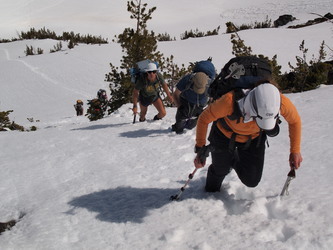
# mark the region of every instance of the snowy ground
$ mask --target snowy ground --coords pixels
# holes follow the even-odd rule
[[[323,86],[313,91],[288,95],[300,112],[303,123],[302,153],[304,161],[290,187],[290,195],[284,198],[278,197],[288,174],[289,139],[285,120],[283,121],[280,136],[269,140],[262,182],[255,188],[248,188],[241,184],[234,171],[225,179],[222,192],[218,194],[206,194],[203,190],[207,168],[199,170],[184,192],[180,202],[170,202],[169,197],[178,193],[193,169],[195,131],[189,131],[181,136],[173,133],[168,129],[174,121],[175,108],[167,108],[167,115],[163,120],[132,124],[133,117],[130,104],[125,105],[112,115],[92,123],[85,117],[76,117],[73,105],[76,99],[88,100],[94,97],[99,88],[108,88],[103,76],[109,69],[109,63],[118,64],[121,57],[121,49],[115,44],[96,46],[80,45],[74,49],[51,54],[47,53],[58,41],[46,40],[42,41],[23,41],[0,45],[0,110],[14,109],[11,118],[25,127],[38,126],[37,132],[0,132],[0,195],[0,222],[24,216],[13,229],[0,235],[0,249],[204,249],[332,249],[333,243],[332,148],[332,104],[333,86]],[[271,56],[277,53],[279,63],[287,70],[287,63],[300,54],[298,47],[303,38],[309,47],[309,55],[317,55],[321,41],[325,40],[328,45],[333,45],[332,23],[326,23],[293,31],[282,28],[240,32],[242,37],[256,52]],[[220,36],[159,44],[159,49],[167,55],[174,54],[179,63],[201,60],[213,55],[213,61],[218,71],[231,56],[230,35]],[[249,16],[254,16],[261,6],[266,6],[266,13],[286,14],[277,12],[289,1],[281,1],[275,4],[271,1],[255,0],[252,7],[235,0],[233,5],[224,5],[226,10],[221,12],[213,8],[227,1],[211,1],[207,6],[211,6],[212,13],[234,14],[236,10]],[[77,1],[54,1],[52,5],[41,5],[41,1],[22,1],[15,1],[18,10],[30,5],[29,13],[31,24],[48,15],[57,6],[61,6],[70,13],[70,3],[74,6]],[[297,14],[307,17],[309,10],[325,15],[331,5],[330,1],[303,1],[287,5]],[[24,57],[25,45],[44,48],[45,54],[37,56]],[[158,17],[167,22],[170,11],[162,1],[157,1],[160,8]],[[23,16],[7,16],[7,21],[17,26]],[[177,1],[177,11],[188,8],[186,4],[194,1],[184,1],[184,6]],[[147,118],[151,120],[157,111],[150,106]],[[32,123],[25,119],[31,117],[41,121]],[[84,10],[89,1],[80,1]],[[126,13],[122,17],[125,23],[129,21]],[[7,3],[3,6],[13,7],[14,3]],[[38,11],[30,6],[39,6]]]

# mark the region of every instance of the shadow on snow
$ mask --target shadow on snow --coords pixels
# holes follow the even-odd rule
[[[169,134],[171,135],[172,133],[170,129],[138,129],[140,130],[129,131],[123,132],[118,134],[122,137],[130,138],[149,137],[154,137],[159,136],[162,134]],[[115,127],[119,127],[124,125],[128,125],[131,123],[123,123],[119,124],[103,124],[93,125],[86,127],[71,129],[72,131],[81,130],[93,130],[110,128]]]
[[[76,130],[90,130],[103,129],[113,127],[119,127],[124,125],[128,125],[131,123],[121,123],[119,124],[100,124],[92,125],[87,127],[71,129],[71,130],[75,131]]]
[[[130,138],[147,137],[153,137],[158,136],[162,134],[171,134],[171,130],[169,129],[141,129],[139,130],[123,132],[119,134],[120,136]]]
[[[121,223],[130,222],[141,223],[144,217],[148,214],[149,210],[158,209],[171,202],[169,199],[171,195],[174,195],[179,190],[173,189],[145,188],[123,187],[116,187],[118,188],[99,191],[78,197],[69,202],[69,205],[75,207],[66,213],[72,214],[76,208],[84,208],[90,211],[99,214],[95,217],[102,221]]]
[[[75,209],[80,208],[84,208],[97,214],[96,218],[102,221],[121,223],[129,222],[140,223],[142,222],[144,217],[148,215],[150,210],[157,209],[177,201],[171,201],[170,197],[179,193],[180,189],[185,183],[185,181],[181,181],[178,189],[152,188],[137,188],[128,186],[124,187],[118,187],[114,189],[103,190],[75,198],[68,203],[73,208],[66,212],[68,214],[75,214]],[[191,181],[191,185],[187,186],[183,193],[180,201],[193,198],[196,199],[202,199],[207,196],[202,192],[197,192],[196,187],[200,185],[202,187],[198,182],[201,180]]]
[[[187,186],[182,195],[180,201],[170,201],[170,196],[178,194],[185,182],[181,182],[179,188],[175,189],[151,188],[119,187],[112,189],[104,190],[85,195],[75,198],[68,203],[73,208],[66,212],[71,215],[75,214],[75,209],[80,208],[86,209],[97,214],[96,218],[102,221],[121,223],[131,222],[136,223],[142,223],[144,218],[148,215],[150,210],[158,209],[168,204],[180,202],[184,202],[189,199],[195,199],[200,200],[205,199],[213,202],[216,201],[222,202],[221,209],[226,210],[228,215],[236,215],[248,212],[253,200],[240,200],[234,199],[234,195],[231,195],[224,191],[217,193],[205,193],[203,189],[203,177],[198,180],[192,181],[189,186]]]

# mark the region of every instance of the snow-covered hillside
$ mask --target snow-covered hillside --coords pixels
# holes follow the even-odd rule
[[[76,117],[73,105],[78,98],[85,101],[95,97],[98,88],[109,88],[103,77],[109,70],[109,62],[118,65],[122,55],[119,45],[112,43],[104,45],[80,45],[72,49],[51,54],[47,52],[58,42],[51,40],[28,40],[0,44],[0,110],[14,109],[10,119],[27,127],[34,125],[38,128],[36,132],[21,132],[13,131],[0,133],[0,221],[22,218],[12,229],[0,235],[0,249],[9,249],[231,249],[333,249],[333,238],[332,153],[332,86],[322,86],[317,90],[287,95],[298,108],[303,124],[302,153],[304,160],[289,188],[290,195],[282,198],[279,195],[288,173],[289,140],[286,122],[283,120],[280,136],[269,139],[262,182],[255,188],[246,188],[233,172],[224,180],[222,193],[209,195],[203,191],[207,168],[199,169],[183,194],[180,202],[169,202],[169,197],[177,193],[193,170],[195,130],[179,135],[171,132],[170,127],[174,120],[176,109],[168,108],[166,117],[160,121],[150,121],[156,113],[155,107],[149,107],[148,122],[132,124],[131,104],[124,105],[117,112],[92,123],[85,117]],[[110,1],[96,0],[106,8],[92,7],[89,1],[54,1],[50,4],[39,0],[10,2],[1,0],[0,39],[7,32],[40,24],[60,32],[67,29],[89,34],[91,29],[104,36],[116,26],[119,32],[130,24],[125,4],[114,5]],[[326,14],[331,6],[330,1],[297,0],[292,3],[285,0],[277,2],[258,0],[247,3],[240,1],[211,1],[202,8],[202,1],[160,1],[153,1],[159,9],[150,24],[158,31],[179,33],[205,23],[200,29],[211,30],[224,18],[234,18],[242,23],[244,19],[253,20],[257,16],[285,14],[284,10],[300,18],[312,18],[311,12]],[[333,25],[329,22],[301,29],[289,30],[284,28],[242,31],[240,35],[255,53],[271,56],[277,54],[279,63],[288,71],[288,61],[293,63],[296,55],[301,55],[297,48],[303,39],[310,55],[317,55],[321,41],[333,45]],[[231,57],[230,35],[222,34],[218,36],[160,43],[158,49],[167,56],[173,54],[177,63],[186,63],[211,57],[218,71]],[[25,57],[24,52],[27,45],[44,49],[43,55]],[[118,11],[102,25],[101,21],[111,8]],[[32,123],[28,121],[30,117],[41,121]],[[188,11],[190,2],[193,11]]]
[[[282,0],[278,1],[270,0],[254,0],[249,1],[237,0],[211,0],[206,2],[189,0],[183,0],[180,2],[177,0],[147,0],[143,2],[148,4],[149,8],[156,6],[157,8],[153,15],[153,19],[147,26],[158,33],[167,33],[179,40],[181,34],[191,29],[194,30],[197,28],[201,31],[213,30],[221,25],[221,30],[225,30],[225,23],[231,21],[238,25],[264,21],[268,18],[275,21],[280,15],[286,14],[290,14],[298,18],[292,24],[304,23],[307,20],[316,18],[315,13],[323,15],[331,11],[331,0],[321,0],[317,1],[307,0],[294,0],[291,4],[290,0]],[[4,0],[0,0],[1,7],[0,26],[0,38],[6,38],[17,37],[17,32],[25,31],[33,27],[38,29],[45,27],[55,31],[60,34],[64,31],[73,31],[77,33],[86,34],[101,35],[111,40],[114,36],[120,33],[127,27],[135,27],[135,22],[130,19],[127,10],[127,1],[121,0],[96,0],[93,2],[89,0],[53,0],[49,3],[44,0],[18,0],[12,1]]]

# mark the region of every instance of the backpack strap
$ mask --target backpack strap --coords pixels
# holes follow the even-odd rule
[[[240,118],[244,116],[243,115],[240,109],[237,101],[244,97],[245,95],[243,91],[243,90],[238,88],[234,90],[233,95],[233,103],[234,107],[233,112],[232,114],[227,116],[228,119],[233,120],[237,120],[237,124],[238,123],[240,122]],[[247,136],[245,135],[239,134],[233,131],[232,129],[227,123],[224,117],[221,118],[217,120],[221,125],[223,128],[232,133],[230,140],[229,146],[229,150],[230,152],[234,152],[236,147],[235,140],[237,135],[242,136]],[[247,135],[249,139],[245,142],[244,149],[247,149],[250,145],[252,141],[252,139],[251,135]],[[262,138],[262,134],[265,132],[261,129],[260,132],[258,139],[257,147],[258,147]]]
[[[237,124],[238,123],[240,122],[240,118],[244,116],[243,115],[238,104],[238,100],[239,100],[245,96],[244,92],[242,91],[243,90],[238,88],[233,91],[233,113],[227,117],[231,120],[237,120]]]
[[[147,87],[149,85],[148,80],[146,77],[146,73],[144,72],[140,72],[140,73],[139,77],[138,76],[135,82],[137,82],[139,79],[140,77],[140,81],[142,81],[143,82],[145,87]],[[153,86],[157,94],[159,95],[161,85],[159,76],[156,72],[156,80],[159,86],[159,88],[155,87],[156,83],[155,81],[154,83],[150,85]]]
[[[229,152],[233,153],[237,147],[236,146],[236,136],[247,136],[245,135],[239,134],[233,131],[230,127],[226,122],[224,118],[222,118],[218,120],[218,121],[224,129],[225,129],[230,132],[232,132],[229,143]],[[252,138],[251,135],[247,135],[248,139],[245,143],[243,149],[248,149],[252,142]],[[266,131],[260,130],[256,147],[259,147],[261,141],[265,132]]]
[[[247,135],[242,135],[235,132],[234,132],[226,122],[224,118],[220,118],[218,121],[221,125],[223,128],[232,133],[229,144],[229,151],[233,153],[236,147],[236,136],[241,135],[241,136],[245,136]],[[245,144],[244,149],[248,148],[250,145],[252,141],[252,139],[251,135],[248,135],[248,139]]]
[[[161,83],[161,81],[158,73],[156,71],[156,79],[158,82],[158,87],[159,85],[158,90],[155,85],[154,83],[154,87],[159,97],[164,94],[163,93],[163,92],[161,88],[162,88]]]

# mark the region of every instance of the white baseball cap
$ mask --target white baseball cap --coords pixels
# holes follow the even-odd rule
[[[250,114],[255,120],[258,126],[262,129],[267,130],[271,130],[275,127],[279,114],[281,103],[281,98],[279,90],[273,85],[269,83],[265,83],[258,86],[251,90],[247,96],[244,104],[250,105]]]
[[[154,63],[148,63],[147,67],[145,68],[145,72],[157,71],[158,69],[156,64]]]

